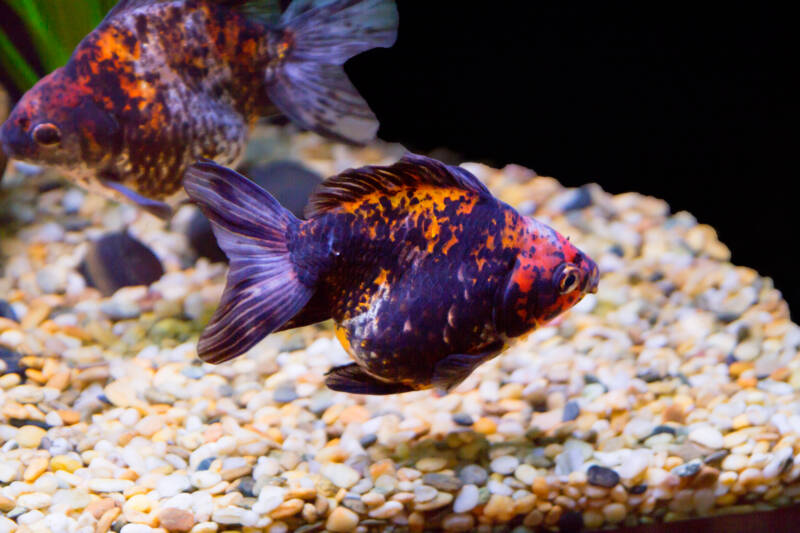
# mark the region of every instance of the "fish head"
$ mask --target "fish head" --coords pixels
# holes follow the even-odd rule
[[[498,329],[510,337],[516,337],[546,323],[575,305],[588,293],[597,292],[599,277],[598,268],[594,261],[572,244],[569,239],[548,226],[525,216],[525,225],[520,238],[520,249],[514,266],[506,280],[499,306],[499,319]]]
[[[62,67],[46,76],[24,94],[0,129],[0,144],[9,157],[33,164],[53,167],[67,172],[79,169],[95,169],[104,165],[119,152],[122,138],[120,126],[114,116],[94,100],[90,91],[76,82]]]

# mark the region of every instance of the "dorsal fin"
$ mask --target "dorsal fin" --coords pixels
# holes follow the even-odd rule
[[[311,196],[305,210],[305,216],[309,219],[334,210],[343,203],[352,202],[372,193],[394,194],[403,189],[412,189],[424,186],[439,188],[453,188],[465,190],[483,197],[491,197],[491,194],[484,184],[463,168],[447,165],[429,157],[408,153],[398,162],[390,166],[368,166],[347,170],[324,181]]]
[[[281,14],[280,0],[206,0],[214,3],[228,5],[239,8],[244,12],[256,16],[267,22],[277,22]],[[177,0],[120,0],[108,13],[105,17],[104,21],[117,17],[129,12],[143,7],[165,3],[175,2]]]

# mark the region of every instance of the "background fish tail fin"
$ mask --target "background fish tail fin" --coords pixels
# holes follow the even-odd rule
[[[287,229],[300,222],[268,193],[238,173],[206,160],[189,167],[183,185],[191,198],[210,220],[219,244],[230,260],[230,268],[225,289],[219,306],[200,338],[197,354],[205,361],[215,363],[226,361],[244,353],[266,336],[287,322],[305,306],[313,294],[313,288],[306,285],[299,277],[288,248]]]
[[[361,145],[374,138],[379,126],[376,116],[347,77],[342,65],[350,58],[364,51],[377,47],[391,47],[397,38],[398,15],[394,0],[295,0],[280,19],[284,37],[274,45],[278,60],[266,72],[268,96],[277,107],[298,125],[326,136]]]

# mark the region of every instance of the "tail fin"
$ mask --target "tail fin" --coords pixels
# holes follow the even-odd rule
[[[203,360],[212,363],[220,363],[240,355],[296,315],[311,298],[313,290],[299,279],[287,245],[287,229],[300,221],[285,209],[268,193],[238,173],[209,161],[204,161],[189,167],[184,179],[184,186],[190,197],[210,220],[219,244],[230,260],[230,269],[220,305],[200,338],[197,352]]]
[[[324,135],[348,142],[362,144],[374,138],[379,126],[377,118],[349,80],[342,66],[350,58],[371,48],[392,46],[396,40],[398,21],[398,15],[394,0],[294,0],[280,20],[284,33],[280,42],[274,43],[274,53],[279,60],[267,70],[267,91],[271,100],[279,109],[300,126]]]

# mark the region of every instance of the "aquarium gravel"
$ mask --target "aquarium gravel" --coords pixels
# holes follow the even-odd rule
[[[0,248],[4,256],[0,313],[0,532],[215,532],[224,530],[285,532],[448,531],[526,531],[639,524],[726,513],[742,513],[788,505],[800,496],[800,328],[790,321],[787,304],[770,281],[749,268],[731,265],[729,251],[713,230],[685,212],[671,214],[666,202],[634,193],[611,195],[593,183],[573,190],[516,165],[497,170],[478,164],[466,164],[499,198],[551,225],[598,261],[602,274],[598,292],[476,371],[452,393],[438,398],[431,390],[378,398],[331,392],[323,387],[324,372],[349,360],[327,323],[270,336],[242,358],[217,366],[199,362],[194,343],[224,289],[226,265],[197,258],[185,234],[195,208],[184,206],[168,227],[154,217],[54,181],[52,174],[32,175],[29,167],[12,166],[0,192]],[[86,284],[79,267],[94,238],[126,228],[160,258],[166,273],[153,285],[123,288],[108,298]],[[401,146],[377,143],[361,150],[332,144],[314,135],[263,128],[251,147],[250,156],[297,159],[326,177],[351,166],[392,163],[404,153]]]

